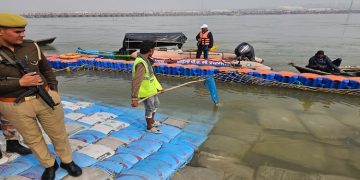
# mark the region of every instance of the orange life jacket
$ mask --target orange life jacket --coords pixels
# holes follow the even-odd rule
[[[200,41],[200,45],[206,46],[210,45],[210,39],[208,33],[209,35],[209,31],[208,31],[204,33],[202,31],[199,33]]]

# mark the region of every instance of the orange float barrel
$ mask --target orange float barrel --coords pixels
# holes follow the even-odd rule
[[[77,67],[77,59],[69,59],[65,60],[61,60],[61,68],[73,67]]]
[[[360,77],[352,77],[348,79],[356,81],[360,83]]]
[[[65,54],[62,54],[58,57],[61,59],[78,59],[82,56],[80,54],[74,53],[69,53]]]
[[[219,71],[223,73],[227,73],[231,71],[234,71],[236,69],[229,67],[221,67],[220,66]]]
[[[241,74],[246,74],[250,72],[253,72],[254,70],[246,68],[239,68],[241,69],[237,69],[237,72]]]

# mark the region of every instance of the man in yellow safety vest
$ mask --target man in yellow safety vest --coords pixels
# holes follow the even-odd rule
[[[134,62],[132,70],[132,77],[133,79],[132,84],[131,103],[132,107],[137,107],[139,103],[139,99],[150,97],[144,101],[145,112],[145,116],[147,127],[147,131],[154,133],[161,133],[161,131],[156,127],[162,124],[158,121],[154,120],[155,113],[159,106],[160,102],[156,93],[164,91],[161,85],[158,81],[155,75],[153,70],[152,65],[154,61],[150,58],[154,52],[155,43],[151,41],[144,41],[140,47],[140,52]]]

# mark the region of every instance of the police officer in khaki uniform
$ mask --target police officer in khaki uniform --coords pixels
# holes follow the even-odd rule
[[[55,179],[55,173],[59,166],[55,159],[51,154],[45,142],[40,128],[38,122],[50,138],[54,146],[55,150],[61,161],[60,166],[68,172],[72,176],[80,176],[82,172],[81,168],[73,162],[71,149],[65,129],[64,118],[64,114],[59,95],[57,91],[57,82],[56,77],[45,57],[35,42],[28,40],[23,40],[25,29],[27,22],[25,18],[14,14],[4,13],[0,13],[0,55],[1,59],[0,68],[0,114],[14,126],[23,137],[25,144],[29,146],[32,151],[45,169],[42,175],[42,179]],[[22,96],[30,87],[44,87],[53,100],[55,105],[53,110],[44,100],[39,93],[32,94],[20,99],[20,102],[16,103],[17,98]],[[28,67],[30,73],[22,74],[19,67],[13,64],[20,60],[24,60]]]
[[[21,155],[25,155],[30,154],[32,153],[30,149],[25,147],[21,145],[17,139],[17,132],[15,128],[11,125],[9,121],[6,120],[0,116],[1,125],[1,129],[6,140],[6,152],[13,153],[17,153]],[[0,159],[2,158],[2,154],[0,150]]]

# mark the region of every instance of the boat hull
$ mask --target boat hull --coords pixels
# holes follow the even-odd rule
[[[330,74],[334,75],[349,76],[356,77],[360,77],[360,67],[358,66],[354,66],[340,67],[338,67],[346,73],[330,73],[318,70],[311,69],[306,67],[296,65],[292,63],[290,63],[290,65],[297,69],[300,73],[312,73],[322,75],[330,75]]]
[[[49,38],[37,40],[35,41],[39,46],[43,46],[53,43],[56,38],[57,37],[51,37],[53,38]]]

